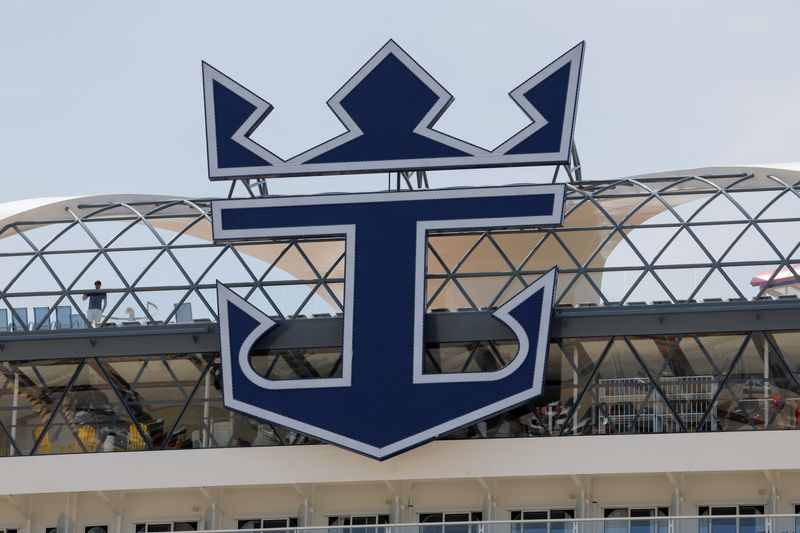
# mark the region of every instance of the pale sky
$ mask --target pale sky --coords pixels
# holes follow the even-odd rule
[[[611,2],[364,1],[304,2],[226,1],[116,2],[3,0],[0,6],[0,168],[3,191],[0,202],[33,197],[111,193],[140,193],[188,196],[224,196],[228,186],[207,181],[200,60],[207,61],[271,103],[276,108],[253,137],[272,151],[286,158],[344,131],[324,102],[389,38],[394,39],[456,97],[436,128],[483,146],[494,146],[527,124],[526,118],[506,93],[583,39],[587,44],[575,135],[587,179],[602,179],[651,172],[726,164],[769,163],[800,160],[800,42],[797,38],[800,1],[615,1]],[[387,175],[373,176],[281,179],[270,186],[273,193],[385,189]],[[429,172],[432,186],[538,181],[552,169]]]

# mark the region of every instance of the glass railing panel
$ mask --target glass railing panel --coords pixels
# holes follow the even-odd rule
[[[522,520],[462,521],[458,522],[428,521],[422,523],[411,520],[383,525],[350,523],[345,526],[333,525],[326,527],[293,527],[284,533],[440,533],[444,532],[495,533],[646,533],[796,533],[800,524],[800,514],[718,514],[725,511],[720,505],[711,515],[695,516],[663,516],[660,508],[649,516],[635,516],[637,509],[631,509],[632,513],[617,513],[605,518],[579,518]],[[207,530],[206,533],[263,533],[263,529],[241,528],[236,530]],[[737,512],[747,513],[746,507],[742,506]]]

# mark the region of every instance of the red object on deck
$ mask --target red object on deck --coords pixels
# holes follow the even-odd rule
[[[766,271],[756,274],[751,280],[750,284],[754,287],[776,287],[795,284],[800,284],[800,277],[793,272],[800,273],[800,264],[792,264],[794,272],[787,267],[782,267],[778,273],[773,276],[775,270]]]

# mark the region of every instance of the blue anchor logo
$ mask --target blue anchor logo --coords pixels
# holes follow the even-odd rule
[[[555,226],[562,224],[565,193],[564,185],[528,185],[520,186],[402,192],[286,197],[213,201],[212,206],[214,241],[334,236],[345,236],[345,280],[341,377],[284,381],[264,379],[252,366],[249,354],[257,341],[278,327],[277,323],[219,282],[218,294],[224,397],[224,406],[381,460],[534,398],[543,390],[556,269],[549,271],[493,312],[493,317],[512,330],[519,344],[517,355],[507,366],[497,371],[453,374],[430,374],[423,372],[426,240],[430,231]]]

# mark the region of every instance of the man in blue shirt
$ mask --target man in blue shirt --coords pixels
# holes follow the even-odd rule
[[[82,299],[84,300],[89,299],[89,304],[87,312],[87,316],[90,326],[99,327],[102,317],[102,313],[105,309],[107,304],[107,297],[106,293],[101,291],[101,281],[98,280],[94,282],[95,290],[89,293],[83,294]]]

